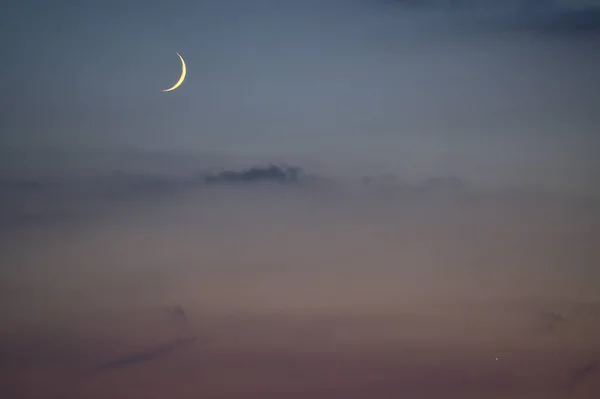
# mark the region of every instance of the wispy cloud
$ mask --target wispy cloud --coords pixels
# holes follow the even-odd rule
[[[124,356],[103,364],[98,367],[97,372],[106,372],[142,363],[145,363],[157,359],[181,348],[192,345],[198,338],[194,336],[192,337],[182,338],[166,344],[141,352]]]

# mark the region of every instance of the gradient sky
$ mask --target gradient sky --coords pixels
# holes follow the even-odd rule
[[[600,147],[600,52],[598,2],[509,1],[417,2],[385,0],[276,1],[262,0],[128,2],[110,1],[9,1],[2,11],[2,59],[0,63],[0,147],[7,148],[103,149],[237,154],[292,160],[317,159],[336,165],[376,164],[388,171],[416,177],[444,172],[482,181],[557,185],[581,188],[600,178],[597,152]],[[176,93],[159,92],[175,82],[181,69],[175,51],[183,55],[188,65],[188,79]]]
[[[146,0],[7,0],[0,11],[0,398],[233,398],[516,398],[600,398],[600,249],[600,1],[504,0]],[[176,51],[186,59],[189,73],[182,87],[168,94],[160,91],[176,82],[181,69]],[[266,162],[300,168],[303,172],[286,179],[285,170]]]

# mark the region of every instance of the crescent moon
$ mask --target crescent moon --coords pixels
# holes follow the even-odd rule
[[[167,89],[161,90],[163,92],[167,92],[172,91],[178,88],[183,82],[186,76],[186,65],[184,60],[179,53],[176,53],[179,58],[180,58],[182,66],[182,71],[181,75],[179,79],[172,87]]]

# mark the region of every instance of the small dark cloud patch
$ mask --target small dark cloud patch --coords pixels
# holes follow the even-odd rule
[[[224,170],[216,174],[209,175],[204,179],[207,184],[241,184],[268,182],[281,183],[298,183],[302,175],[302,169],[297,167],[283,167],[271,164],[265,167],[253,167],[240,171]]]

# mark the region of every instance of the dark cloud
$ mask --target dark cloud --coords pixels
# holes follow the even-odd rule
[[[248,183],[268,182],[283,183],[296,183],[300,180],[302,173],[302,169],[295,167],[282,167],[271,164],[265,167],[252,167],[248,169],[239,171],[224,170],[216,174],[209,175],[205,178],[206,184]]]

